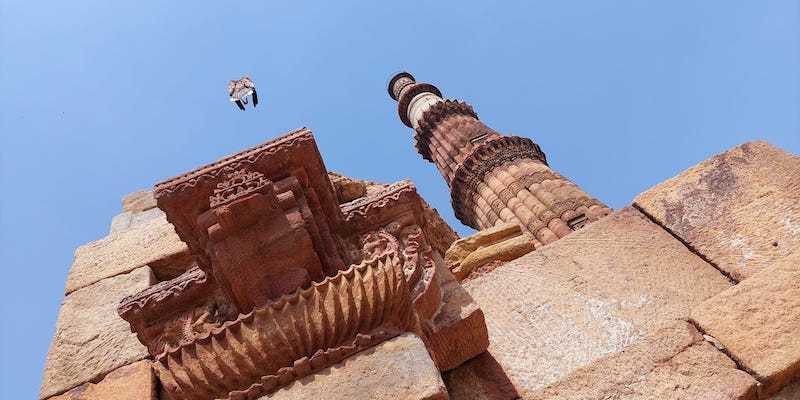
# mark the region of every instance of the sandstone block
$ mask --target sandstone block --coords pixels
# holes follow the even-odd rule
[[[469,294],[458,282],[453,275],[438,258],[436,275],[439,280],[442,296],[441,306],[429,329],[429,336],[428,347],[437,367],[441,371],[446,371],[457,367],[466,361],[484,352],[488,347],[489,343],[488,334],[483,313],[477,304]]]
[[[674,325],[665,327],[644,338],[638,343],[628,347],[622,352],[600,359],[578,370],[559,382],[528,396],[529,400],[547,400],[551,399],[568,400],[601,399],[649,400],[682,399],[749,400],[755,400],[758,383],[747,373],[736,368],[736,364],[703,339],[696,329],[684,321],[678,321]]]
[[[440,375],[421,340],[413,334],[404,334],[353,356],[340,363],[315,374],[302,379],[260,400],[318,399],[343,400],[371,399],[376,400],[388,399],[409,400],[446,400],[448,396]]]
[[[765,393],[773,393],[793,379],[800,378],[800,262],[782,260],[733,287],[718,294],[692,310],[691,316],[701,329],[718,340],[742,366],[753,373],[764,385]]]
[[[131,193],[124,197],[122,201],[123,207],[123,211],[140,212],[156,207],[157,206],[153,191],[147,190],[145,191],[139,191]]]
[[[41,399],[64,392],[77,386],[94,380],[120,367],[145,358],[148,354],[146,349],[130,331],[129,325],[117,315],[116,308],[120,300],[124,297],[138,292],[153,284],[155,279],[149,267],[141,267],[129,273],[108,278],[69,294],[63,302],[60,310],[55,334],[48,353],[40,395]]]
[[[49,398],[51,400],[158,400],[155,380],[150,361],[145,360],[121,367],[107,374],[100,382],[83,384],[61,395]]]
[[[749,142],[713,157],[656,186],[636,197],[635,204],[737,280],[742,280],[767,267],[778,260],[786,258],[800,260],[800,157],[785,152],[764,142]]]
[[[129,228],[137,227],[154,219],[165,218],[163,211],[157,208],[152,208],[145,211],[137,212],[126,211],[113,217],[112,220],[109,234],[118,233]]]
[[[716,270],[691,252],[681,243],[633,208],[626,208],[569,235],[554,243],[499,267],[492,272],[468,281],[463,285],[484,312],[490,340],[489,350],[522,396],[559,380],[578,368],[606,355],[620,351],[657,327],[660,321],[687,318],[691,307],[731,286],[730,282]]]
[[[167,222],[165,217],[162,215],[130,228],[82,246],[76,250],[75,257],[68,276],[65,291],[69,293],[92,284],[106,278],[128,272],[156,261],[177,256],[188,251],[187,246],[179,238],[175,232],[172,225]]]
[[[445,256],[445,261],[457,279],[462,280],[468,276],[473,270],[491,262],[500,261],[511,261],[534,250],[535,248],[532,236],[523,232],[520,226],[515,223],[509,223],[482,230],[473,235],[458,240],[451,245]]]

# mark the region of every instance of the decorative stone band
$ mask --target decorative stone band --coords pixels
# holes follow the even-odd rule
[[[243,169],[232,172],[228,175],[228,179],[218,184],[213,194],[209,199],[210,207],[215,208],[232,202],[236,200],[258,191],[265,186],[272,184],[264,175],[256,171],[249,171]]]
[[[371,261],[352,266],[333,277],[270,303],[223,325],[177,348],[169,348],[156,357],[156,365],[161,381],[174,400],[205,400],[221,398],[238,399],[254,399],[271,392],[292,381],[340,361],[348,356],[400,333],[414,329],[415,321],[408,287],[403,275],[401,258],[393,251]]]
[[[172,280],[161,282],[133,295],[128,296],[122,299],[117,309],[119,315],[134,327],[149,317],[172,310],[178,305],[190,303],[189,297],[199,297],[208,293],[213,285],[212,281],[199,267],[193,267],[185,273]]]
[[[444,100],[433,105],[426,111],[422,114],[422,118],[418,122],[418,126],[415,130],[414,139],[414,145],[420,155],[426,160],[433,162],[430,150],[430,140],[432,133],[436,126],[449,116],[456,115],[461,115],[470,116],[478,120],[478,116],[470,105],[466,103],[453,100]]]
[[[437,96],[441,97],[442,95],[438,88],[428,83],[415,83],[404,86],[401,90],[398,102],[398,113],[401,120],[408,127],[413,128],[413,125],[409,116],[409,106],[414,98],[418,95],[426,92],[435,94]]]
[[[533,159],[547,165],[546,157],[539,146],[530,139],[514,136],[507,136],[493,139],[478,146],[464,159],[455,172],[451,185],[451,202],[457,218],[463,223],[476,229],[481,229],[476,220],[474,212],[475,206],[473,198],[477,191],[478,184],[483,181],[485,175],[495,168],[518,159]]]
[[[344,222],[349,225],[357,226],[368,224],[372,225],[377,224],[376,220],[380,219],[374,214],[392,204],[401,202],[414,200],[419,201],[420,199],[415,186],[411,181],[403,180],[390,185],[375,195],[365,196],[340,206],[344,216]]]

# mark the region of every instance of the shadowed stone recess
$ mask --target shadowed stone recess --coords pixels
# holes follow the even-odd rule
[[[161,214],[155,218],[143,222],[137,226],[114,233],[104,238],[79,247],[75,252],[75,257],[68,275],[65,292],[69,293],[92,284],[106,278],[125,273],[165,258],[172,257],[187,251],[187,246],[178,237],[172,225],[168,223],[165,217]]]
[[[739,282],[766,268],[776,261],[784,258],[800,261],[800,157],[785,152],[765,142],[758,141],[743,144],[703,162],[637,196],[635,204]]]
[[[552,244],[467,282],[464,286],[484,312],[490,338],[489,350],[522,396],[559,380],[578,368],[636,342],[663,321],[687,317],[692,306],[730,287],[730,283],[719,272],[689,251],[685,246],[634,209],[626,208]]]

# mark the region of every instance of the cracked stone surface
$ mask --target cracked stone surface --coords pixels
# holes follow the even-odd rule
[[[439,372],[428,354],[424,344],[415,334],[404,334],[355,355],[338,364],[295,382],[289,386],[259,400],[289,400],[300,399],[317,400],[321,399],[342,400],[390,400],[448,400],[447,392]]]
[[[794,379],[800,378],[800,262],[782,260],[731,288],[713,297],[692,310],[691,316],[700,328],[720,342],[732,356],[745,368],[753,372],[764,385],[765,393],[773,393]]]
[[[578,368],[606,355],[620,351],[660,325],[662,321],[688,317],[691,307],[731,286],[730,282],[714,268],[689,251],[684,245],[635,209],[625,208],[556,242],[467,282],[464,286],[483,310],[489,331],[490,343],[489,350],[522,397],[559,380]],[[458,385],[457,381],[449,380],[447,385]]]
[[[785,152],[765,142],[758,141],[744,144],[711,158],[652,188],[636,197],[634,203],[738,281],[745,279],[781,259],[800,261],[800,157]]]
[[[141,267],[129,273],[105,279],[92,285],[69,294],[62,303],[56,327],[56,331],[47,356],[40,395],[40,399],[62,393],[79,385],[92,381],[117,368],[145,358],[148,354],[147,350],[130,330],[129,324],[117,315],[116,308],[122,298],[140,291],[155,283],[155,278],[149,267]]]
[[[92,284],[106,278],[121,274],[163,259],[179,255],[188,251],[186,244],[181,241],[163,214],[159,216],[142,222],[137,226],[114,233],[102,239],[81,246],[76,250],[74,260],[68,275],[65,292],[69,293]]]
[[[598,360],[574,372],[559,382],[528,396],[528,400],[573,400],[596,399],[656,400],[672,399],[756,400],[757,381],[745,372],[737,369],[735,363],[703,339],[699,332],[691,325],[683,321],[678,321],[673,325],[662,328],[621,352]]]

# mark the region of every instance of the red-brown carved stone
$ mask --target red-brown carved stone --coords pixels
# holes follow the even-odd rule
[[[436,87],[426,83],[417,83],[409,73],[401,73],[391,80],[389,90],[392,97],[398,101],[398,112],[403,123],[414,129],[415,146],[423,158],[434,163],[451,189],[451,199],[456,216],[465,224],[477,229],[485,229],[500,224],[514,222],[533,235],[536,247],[550,243],[610,213],[610,209],[584,192],[573,183],[549,168],[546,157],[537,144],[529,139],[515,136],[503,136],[479,121],[477,115],[469,105],[461,102],[442,99],[440,91]]]
[[[310,132],[303,129],[157,185],[155,191],[157,202],[197,260],[199,267],[123,300],[117,310],[156,359],[162,383],[173,399],[256,398],[403,332],[412,331],[423,338],[438,368],[451,369],[485,350],[489,342],[482,312],[468,295],[457,295],[451,279],[441,257],[457,236],[419,196],[414,185],[405,180],[391,185],[365,184],[327,173]],[[456,332],[470,346],[448,346]]]

